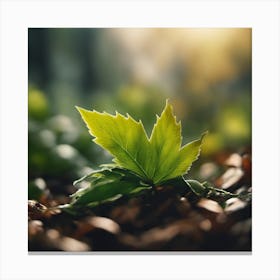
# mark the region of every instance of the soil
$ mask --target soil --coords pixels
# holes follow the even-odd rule
[[[69,202],[69,195],[65,193],[56,193],[49,187],[37,201],[29,201],[28,205],[29,213],[28,221],[29,251],[62,251],[75,252],[98,251],[208,251],[251,251],[252,247],[251,236],[251,225],[252,209],[250,201],[243,201],[237,198],[229,199],[224,209],[215,201],[204,198],[200,198],[193,194],[178,195],[173,188],[160,189],[153,195],[149,197],[141,196],[128,199],[124,197],[114,202],[102,205],[74,216],[56,208],[57,205]],[[251,161],[250,152],[242,155],[235,153],[225,153],[218,156],[210,162],[203,163],[198,171],[199,176],[212,182],[215,186],[232,192],[251,191]],[[73,186],[65,186],[69,193],[74,191]]]

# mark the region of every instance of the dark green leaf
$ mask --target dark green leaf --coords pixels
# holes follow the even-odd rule
[[[95,171],[89,175],[75,182],[76,185],[83,183],[85,183],[89,185],[83,188],[82,188],[72,195],[71,206],[94,206],[102,202],[111,201],[117,199],[123,195],[136,195],[134,194],[150,188],[151,187],[142,183],[140,178],[129,171],[124,169],[118,168],[112,168],[112,169],[104,167],[103,169]]]

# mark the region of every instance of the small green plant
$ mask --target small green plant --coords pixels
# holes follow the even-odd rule
[[[93,141],[106,150],[114,157],[112,164],[101,165],[99,169],[84,177],[74,182],[74,185],[82,184],[86,185],[73,194],[71,202],[66,208],[72,208],[93,207],[101,203],[115,200],[123,196],[131,196],[138,195],[144,192],[153,194],[158,187],[172,186],[181,191],[182,187],[187,191],[191,190],[195,195],[203,197],[209,197],[217,201],[222,205],[224,201],[232,197],[237,197],[237,195],[218,189],[212,187],[205,183],[200,183],[194,180],[187,180],[183,177],[189,170],[193,162],[198,159],[204,138],[207,133],[203,133],[199,139],[182,146],[181,123],[176,121],[172,107],[167,100],[163,113],[158,116],[150,137],[148,137],[141,121],[136,121],[130,116],[117,113],[112,115],[105,112],[101,113],[94,110],[90,111],[77,107],[77,108],[88,128],[90,134],[94,137]]]

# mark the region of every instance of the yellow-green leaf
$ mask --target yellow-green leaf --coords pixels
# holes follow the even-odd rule
[[[118,165],[135,173],[148,182],[155,184],[177,177],[187,172],[194,161],[198,158],[202,141],[205,134],[199,139],[181,147],[182,136],[181,135],[181,124],[177,122],[173,112],[172,106],[167,101],[164,109],[160,117],[158,117],[150,138],[148,138],[141,121],[136,121],[128,115],[124,116],[118,113],[115,116],[107,113],[100,113],[94,110],[90,111],[77,107],[92,136],[94,137],[94,142],[110,152],[114,156],[114,160]]]

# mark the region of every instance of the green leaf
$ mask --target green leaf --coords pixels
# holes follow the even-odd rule
[[[249,201],[251,198],[251,194],[247,192],[238,194],[236,193],[232,193],[219,188],[217,188],[213,186],[206,182],[202,183],[199,182],[195,180],[187,180],[182,177],[185,182],[188,186],[197,196],[202,197],[213,200],[217,202],[221,205],[222,209],[226,207],[226,201],[231,198],[238,198],[242,200]]]
[[[98,204],[98,203],[115,200],[123,195],[133,195],[138,192],[151,188],[147,185],[143,185],[140,178],[127,170],[119,168],[104,168],[93,172],[90,174],[78,180],[73,184],[78,185],[82,183],[86,183],[88,185],[86,187],[82,188],[72,195],[72,200],[70,206],[74,207],[85,206],[94,206]]]
[[[153,167],[152,179],[155,183],[159,183],[180,176],[188,171],[193,163],[198,157],[200,153],[201,144],[206,133],[203,134],[201,138],[181,147],[182,140],[181,131],[181,123],[176,121],[173,111],[172,106],[167,102],[164,110],[160,117],[157,117],[157,121],[153,129],[150,140],[152,160],[150,163]]]
[[[94,111],[88,111],[78,107],[78,109],[89,130],[90,134],[95,137],[94,142],[110,152],[115,158],[115,162],[119,165],[134,172],[143,178],[148,179],[147,168],[149,164],[149,142],[143,126],[141,122],[137,122],[129,116],[126,117],[118,113],[114,116],[106,113],[101,113]]]
[[[101,113],[94,110],[90,111],[77,107],[92,136],[95,137],[93,141],[108,151],[114,156],[114,160],[116,164],[135,173],[144,180],[152,184],[157,184],[179,176],[187,172],[190,168],[193,162],[198,158],[202,141],[205,135],[205,132],[200,139],[181,147],[182,136],[181,135],[181,124],[177,122],[173,112],[172,106],[167,101],[164,109],[160,117],[159,116],[149,139],[141,121],[135,121],[131,116],[127,115],[126,117],[118,113],[111,115],[105,112]]]
[[[207,187],[202,183],[199,182],[195,180],[187,180],[183,179],[188,186],[197,196],[201,196],[202,197],[206,196],[206,195],[208,191]]]

